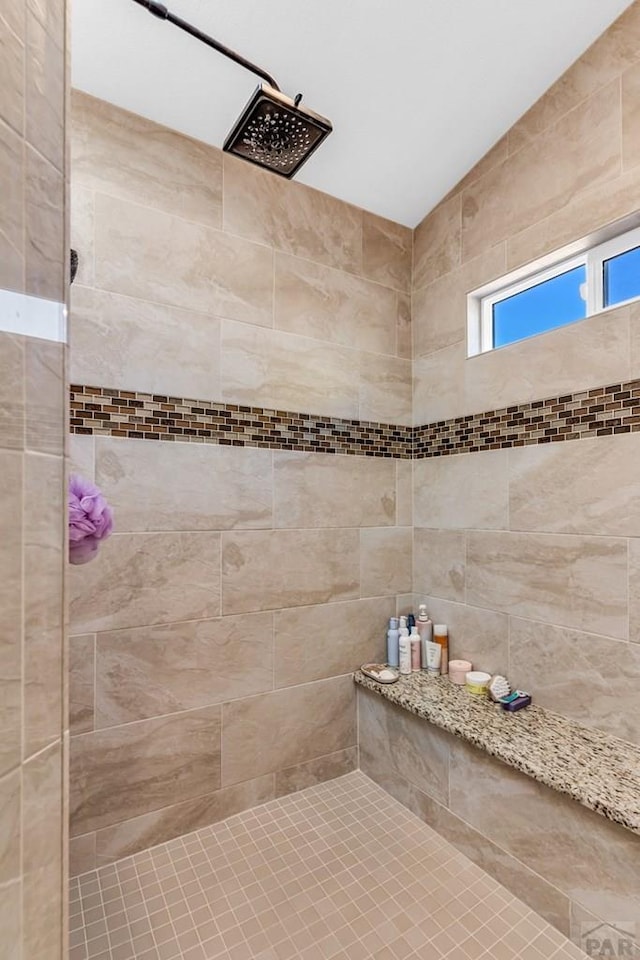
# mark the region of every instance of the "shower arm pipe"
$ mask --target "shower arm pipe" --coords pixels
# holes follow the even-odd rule
[[[275,91],[281,91],[273,77],[256,65],[239,54],[172,13],[161,3],[156,0],[133,0],[144,7],[151,13],[160,19],[166,20],[217,51],[267,82]]]

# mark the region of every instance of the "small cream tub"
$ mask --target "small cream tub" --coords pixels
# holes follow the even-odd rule
[[[479,671],[471,671],[466,674],[465,682],[467,691],[472,694],[478,696],[486,696],[488,692],[488,687],[491,680],[491,675],[487,673]]]
[[[450,660],[448,666],[449,678],[452,683],[459,685],[464,685],[466,681],[466,674],[472,670],[472,663],[465,660]]]

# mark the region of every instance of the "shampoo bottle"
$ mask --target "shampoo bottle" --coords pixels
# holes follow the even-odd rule
[[[440,668],[441,675],[446,675],[448,672],[448,629],[446,625],[436,624],[433,628],[433,640],[441,647]]]
[[[427,614],[427,609],[425,604],[420,604],[419,609],[419,613],[416,627],[421,640],[421,654],[422,670],[428,670],[428,659],[427,644],[432,640],[433,630],[433,625]]]
[[[388,666],[396,668],[399,666],[399,622],[397,618],[390,618],[389,622],[389,626],[387,634],[387,662]]]
[[[418,672],[421,668],[421,640],[416,626],[412,626],[410,637],[411,651],[411,660],[412,672]]]
[[[441,658],[442,648],[439,643],[438,643],[433,640],[428,640],[426,645],[427,647],[427,670],[430,675],[440,675],[441,665]]]

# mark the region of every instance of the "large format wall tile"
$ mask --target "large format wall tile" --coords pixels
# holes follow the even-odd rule
[[[386,658],[385,642],[387,621],[395,612],[395,598],[390,597],[324,604],[279,611],[275,614],[275,687],[284,687],[352,672],[364,662],[374,662]]]
[[[259,614],[169,624],[98,634],[96,646],[96,728],[105,727],[196,708],[223,701],[248,696],[270,690],[273,686],[273,623],[271,614]]]
[[[351,527],[393,525],[396,521],[396,465],[392,459],[379,459],[349,456],[277,451],[274,455],[274,526],[279,527]]]
[[[253,323],[272,326],[273,253],[266,247],[145,207],[101,194],[95,194],[95,219],[96,285],[100,288],[130,296]]]
[[[459,266],[461,254],[461,197],[459,193],[440,204],[415,228],[414,239],[413,288],[417,290],[425,286]]]
[[[350,418],[358,417],[358,375],[354,368],[356,354],[348,348],[278,331],[267,331],[243,323],[224,322],[222,334],[222,399],[226,402]]]
[[[27,144],[26,148],[25,259],[25,287],[30,294],[54,301],[64,301],[66,288],[61,252],[60,227],[64,217],[64,182],[62,173]]]
[[[463,192],[462,233],[463,263],[523,228],[549,215],[558,205],[588,186],[613,179],[620,171],[620,82],[615,80],[571,111],[524,149],[518,151]]]
[[[640,905],[637,894],[640,882],[640,838],[624,829],[470,746],[456,740],[452,744],[450,762],[450,805],[453,812],[560,889],[574,900],[604,919],[624,918],[632,922],[640,921]]]
[[[3,201],[0,223],[0,231],[15,250],[19,259],[23,255],[24,247],[24,189],[25,173],[23,161],[23,143],[18,134],[3,123],[0,127],[0,189]],[[19,272],[12,270],[11,274]]]
[[[359,591],[359,553],[358,530],[294,530],[230,532],[223,535],[222,576],[222,605],[224,614],[291,607],[357,598]]]
[[[378,353],[395,355],[398,300],[396,291],[345,272],[284,254],[278,253],[275,262],[275,326],[282,330]]]
[[[408,527],[364,528],[360,530],[360,568],[362,596],[386,596],[410,592],[411,584],[412,558],[412,530]]]
[[[274,797],[274,778],[271,774],[221,789],[214,792],[151,812],[99,830],[95,833],[96,860],[98,866],[129,856],[138,851],[154,846],[231,816],[242,811],[269,801]]]
[[[210,706],[205,708],[162,718],[142,721],[78,736],[71,739],[70,773],[71,791],[70,803],[72,835],[80,835],[159,808],[215,791],[220,787],[221,706]]]
[[[465,659],[470,661],[476,669],[504,675],[509,674],[509,618],[506,614],[461,603],[457,603],[435,597],[418,594],[415,599],[415,608],[422,602],[426,603],[430,619],[435,623],[442,623],[448,625],[449,659]],[[520,685],[527,689],[527,684],[523,678]]]
[[[182,620],[216,617],[220,612],[220,534],[207,532],[169,532],[142,534],[116,534],[102,545],[99,555],[91,563],[69,568],[70,619],[72,631],[80,633]]]
[[[469,532],[467,552],[467,601],[478,606],[485,606],[508,613],[620,638],[627,637],[627,546],[625,540],[596,537],[509,533]]]
[[[76,90],[72,96],[73,123],[71,142],[71,158],[74,179],[85,186],[130,201],[150,206],[189,220],[193,220],[218,228],[222,226],[222,153],[217,149],[165,127]]]
[[[18,34],[8,27],[6,16],[8,13],[3,5],[2,13],[3,17],[2,30],[0,34],[0,118],[22,136],[24,132],[25,60],[25,50],[23,40],[23,30]]]
[[[26,9],[26,139],[61,172],[65,161],[65,133],[64,116],[66,89],[65,51],[66,11],[64,0],[49,0],[45,3],[40,0],[28,0],[20,6]],[[62,225],[60,221],[58,237],[62,242]],[[62,253],[58,257],[62,268]]]
[[[21,758],[22,726],[22,554],[21,546],[23,537],[23,474],[22,455],[18,452],[0,451],[0,473],[4,479],[0,496],[0,527],[2,531],[3,550],[0,559],[0,728],[2,732],[0,743],[0,775],[19,764]]]
[[[222,782],[225,786],[288,767],[350,747],[356,743],[356,713],[352,676],[346,676],[289,688],[250,698],[223,704]]]
[[[66,835],[66,825],[63,826],[63,766],[61,745],[59,740],[31,758],[23,767],[23,839],[22,843],[23,893],[23,915],[24,955],[37,960],[62,960],[63,952],[62,940],[63,936],[61,898],[61,884],[65,874],[63,866],[63,839]]]
[[[17,767],[5,775],[0,777],[0,883],[4,892],[6,885],[19,879],[21,870],[21,770]]]
[[[536,704],[623,739],[640,743],[640,719],[637,708],[640,679],[640,646],[527,620],[512,618],[510,626],[510,679],[513,685],[531,691]]]
[[[214,316],[92,289],[75,283],[71,289],[70,336],[73,347],[70,357],[70,378],[72,383],[94,383],[117,389],[132,390],[194,399],[219,400],[221,396],[220,371],[220,321]],[[151,342],[153,362],[149,362]]]
[[[61,586],[64,575],[63,539],[62,534],[64,458],[29,453],[25,457],[24,497],[26,505],[23,536],[24,569],[23,706],[23,756],[28,757],[59,738],[63,711],[61,684],[52,683],[52,677],[63,677],[63,652],[60,640],[63,630],[64,610]]]
[[[464,532],[460,531],[434,530],[417,527],[414,530],[414,553],[413,588],[414,592],[464,603],[465,591],[466,546]]]
[[[95,674],[95,635],[87,634],[69,638],[69,724],[71,736],[93,730],[94,726]]]
[[[262,528],[272,526],[272,452],[249,447],[237,448],[206,444],[180,443],[99,437],[96,441],[96,481],[113,507],[119,530],[129,532],[153,530],[220,530],[233,527]]]
[[[290,183],[268,172],[258,170],[245,162],[226,155],[224,159],[224,229],[229,232],[311,260],[358,273],[362,265],[362,211],[326,194],[321,193],[300,183]]]
[[[356,745],[289,767],[275,772],[275,788],[276,796],[280,797],[344,775],[358,768],[358,749]]]
[[[363,274],[373,280],[403,291],[409,291],[411,287],[413,230],[364,210],[363,217]]]
[[[368,691],[360,688],[357,693],[360,758],[361,768],[375,780],[377,771],[384,771],[384,777],[398,776],[407,780],[441,803],[448,804],[449,737],[434,726],[398,707],[392,706]]]
[[[417,460],[414,466],[414,521],[417,526],[426,528],[451,529],[475,528],[480,529],[503,529],[507,527],[509,517],[507,451],[491,451],[479,453]]]
[[[25,414],[24,391],[25,355],[23,339],[0,331],[0,449],[23,449],[25,440]]]
[[[640,536],[640,492],[637,475],[640,456],[640,434],[630,434],[582,440],[578,443],[535,445],[509,452],[509,513],[511,529],[618,536]]]
[[[412,424],[412,369],[410,361],[402,358],[392,358],[370,353],[361,353],[359,363],[360,368],[359,419],[366,421],[376,421],[386,423],[408,425]]]
[[[458,417],[465,413],[464,382],[467,361],[466,352],[466,342],[462,340],[457,343],[415,360],[413,364],[413,422],[415,426]]]
[[[61,412],[66,406],[66,351],[62,344],[29,337],[25,345],[25,445],[28,450],[60,456],[65,446],[66,428]]]
[[[631,641],[640,643],[640,540],[632,538],[629,543],[629,638]]]

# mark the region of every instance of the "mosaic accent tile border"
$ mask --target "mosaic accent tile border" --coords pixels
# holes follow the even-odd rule
[[[82,385],[70,386],[71,433],[169,441],[184,441],[302,451],[404,459],[421,459],[640,431],[640,379],[602,387],[412,427],[204,401]]]
[[[478,414],[463,416],[414,428],[414,458],[418,459],[563,441],[633,432],[640,430],[640,380],[633,380],[547,399],[528,402]]]
[[[82,385],[72,385],[70,389],[71,433],[169,441],[186,441],[335,454],[411,459],[413,448],[413,429],[409,427],[230,404],[216,403]]]

